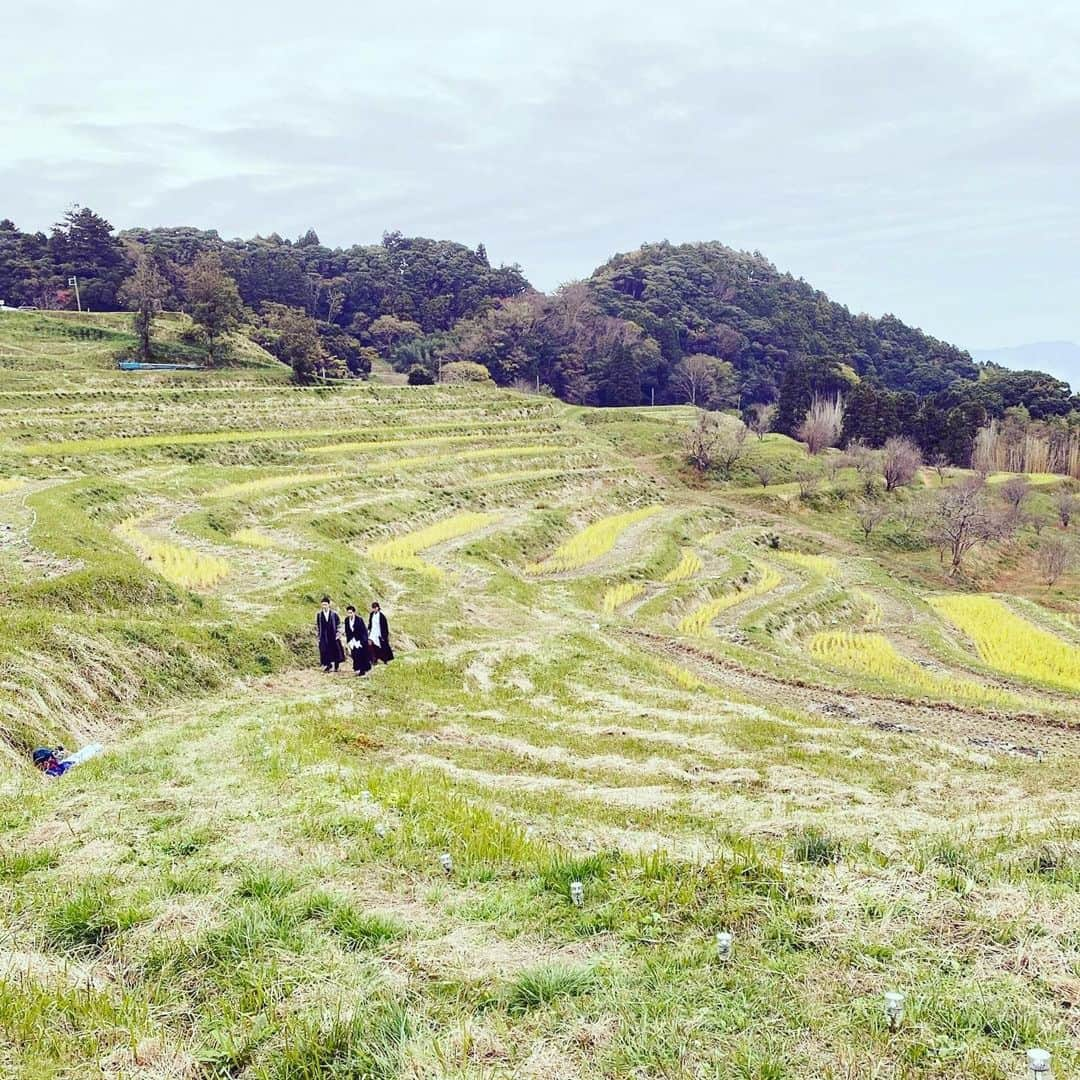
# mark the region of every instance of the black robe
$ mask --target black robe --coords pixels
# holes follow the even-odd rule
[[[368,625],[369,635],[374,618],[381,618],[381,639],[378,647],[372,640],[370,649],[373,659],[381,660],[386,664],[395,658],[391,647],[388,621],[384,613],[380,611],[370,617]]]
[[[325,614],[321,609],[316,616],[320,662],[324,668],[338,665],[341,661],[340,645],[338,638],[340,622],[339,615],[333,610]]]
[[[362,617],[358,616],[346,616],[344,623],[344,634],[347,646],[350,641],[356,641],[357,647],[350,649],[354,672],[361,673],[371,669],[371,661],[369,653],[369,639],[367,625]]]

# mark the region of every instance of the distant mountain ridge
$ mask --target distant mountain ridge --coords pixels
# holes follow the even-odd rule
[[[1069,383],[1074,392],[1080,393],[1080,345],[1070,341],[1046,341],[1003,347],[972,349],[972,355],[977,362],[998,364],[1013,370],[1034,370],[1046,372]]]

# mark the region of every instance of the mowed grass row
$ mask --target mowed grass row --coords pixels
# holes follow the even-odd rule
[[[571,453],[571,446],[553,443],[484,447],[476,449],[450,449],[449,444],[468,443],[478,440],[466,438],[447,440],[447,452],[435,455],[404,455],[385,460],[358,462],[350,468],[327,469],[307,472],[300,470],[263,476],[250,480],[235,481],[204,493],[203,498],[234,500],[322,484],[360,482],[373,475],[405,474],[429,468],[447,469],[456,465],[487,461],[527,459]],[[374,451],[438,444],[443,440],[416,440],[370,447]]]
[[[233,698],[203,704],[0,816],[8,846],[0,857],[0,901],[10,911],[9,948],[35,962],[37,975],[0,982],[0,1062],[14,1075],[40,1075],[85,1062],[117,1071],[257,1078],[523,1075],[597,1080],[610,1076],[762,1077],[795,1080],[871,1075],[1001,1080],[1036,1043],[1053,1049],[1059,1073],[1078,1063],[1065,1015],[1054,1003],[1069,956],[1076,881],[1066,826],[1001,824],[973,838],[949,823],[972,815],[968,785],[982,767],[918,750],[909,764],[919,777],[937,776],[945,794],[924,793],[947,831],[930,837],[900,821],[880,841],[858,818],[831,832],[826,816],[754,838],[712,815],[708,827],[681,806],[679,785],[629,773],[632,764],[658,769],[662,750],[645,742],[631,760],[629,732],[590,737],[611,770],[626,756],[625,803],[544,791],[529,782],[579,771],[574,758],[594,750],[510,694],[497,698],[535,746],[568,753],[564,766],[518,757],[519,788],[483,780],[479,746],[456,745],[454,759],[477,766],[477,780],[394,762],[413,734],[437,734],[447,718],[476,712],[461,666],[417,656],[385,671],[357,694],[325,690],[308,704]],[[658,702],[677,702],[713,751],[697,750],[689,737],[671,762],[736,763],[722,741],[747,726],[689,677],[693,694],[649,682],[631,658],[623,668],[582,637],[507,669],[554,693],[566,719],[587,720],[590,709],[566,685],[572,656],[603,684],[619,685],[641,734],[663,734],[646,719]],[[599,827],[674,836],[689,825],[716,844],[708,857],[682,858],[676,841],[641,853],[572,838]],[[787,783],[811,766],[764,716],[753,765],[778,767]],[[897,1033],[888,1030],[881,999],[892,988],[907,994],[907,1016]],[[889,766],[865,753],[842,767],[861,782]],[[983,965],[949,963],[956,937],[987,954]],[[983,902],[1020,894],[1025,905],[1005,924]],[[895,752],[884,736],[837,730],[844,751],[871,737],[878,752]],[[70,826],[43,843],[30,840],[67,803]],[[732,807],[773,794],[751,785],[731,793]],[[1012,970],[1013,960],[1026,955],[1050,983]],[[735,935],[730,960],[716,956],[717,930]],[[506,730],[477,716],[470,731]],[[570,899],[574,880],[584,885],[581,907]],[[673,801],[656,803],[658,782]]]
[[[58,457],[116,453],[132,450],[161,449],[240,443],[287,441],[298,443],[330,439],[341,440],[325,447],[325,451],[354,450],[382,441],[369,426],[340,428],[312,427],[225,430],[136,435],[125,437],[114,436],[27,443],[9,443],[4,449],[28,457]],[[537,428],[536,420],[515,420],[490,420],[480,425],[451,422],[400,425],[393,430],[397,433],[411,432],[421,438],[433,432],[456,432],[463,436],[475,436],[490,432]]]
[[[756,580],[744,586],[738,582],[734,589],[697,606],[680,619],[677,630],[682,634],[699,635],[707,633],[715,620],[726,611],[753,598],[767,594],[781,585],[783,581],[782,576],[772,568],[762,563],[753,564],[757,575]]]

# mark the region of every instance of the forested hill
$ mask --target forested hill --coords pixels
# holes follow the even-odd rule
[[[604,310],[641,325],[659,344],[665,360],[672,366],[686,354],[708,354],[733,362],[746,398],[767,401],[776,397],[788,362],[795,357],[826,357],[892,390],[909,390],[921,396],[943,390],[957,379],[977,379],[978,370],[967,352],[910,327],[891,315],[878,318],[853,313],[804,281],[781,272],[759,252],[739,252],[716,242],[678,245],[663,243],[645,245],[632,253],[617,255],[593,273],[590,282]]]
[[[566,401],[596,405],[689,402],[707,407],[749,409],[776,404],[771,423],[781,432],[796,433],[813,398],[843,396],[847,404],[844,437],[877,445],[894,433],[914,439],[925,453],[966,464],[975,432],[989,420],[1021,408],[1028,419],[1068,426],[1080,423],[1080,402],[1065,383],[1043,374],[975,364],[968,353],[891,317],[855,314],[805,282],[779,270],[760,253],[736,251],[719,243],[651,244],[611,259],[586,278],[546,295],[532,289],[519,266],[491,266],[484,248],[387,232],[380,243],[328,249],[311,230],[294,241],[275,236],[225,240],[215,232],[188,227],[133,229],[120,233],[92,209],[74,208],[48,234],[22,232],[9,220],[0,221],[0,295],[10,306],[74,307],[78,301],[92,310],[184,308],[196,317],[213,363],[225,358],[228,331],[240,325],[303,379],[365,374],[380,356],[415,381],[490,377],[502,385],[543,385]],[[80,298],[67,285],[78,277]]]

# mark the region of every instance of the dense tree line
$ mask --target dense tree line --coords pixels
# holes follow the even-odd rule
[[[721,244],[650,244],[612,258],[587,278],[546,295],[532,290],[517,266],[492,267],[483,248],[389,233],[376,245],[327,248],[312,229],[294,241],[277,236],[224,240],[216,232],[187,227],[115,231],[99,214],[76,206],[49,233],[23,233],[9,220],[0,221],[0,296],[11,306],[74,307],[68,280],[78,276],[83,306],[95,310],[133,309],[142,352],[149,354],[149,323],[165,304],[181,305],[197,317],[209,355],[240,317],[252,324],[253,334],[303,378],[342,374],[365,375],[377,357],[386,357],[415,383],[435,380],[449,364],[480,364],[497,384],[541,386],[567,401],[597,405],[689,402],[711,408],[737,407],[757,427],[766,405],[773,429],[798,436],[814,401],[844,401],[842,442],[879,447],[895,436],[913,440],[929,461],[939,457],[968,465],[977,431],[1019,407],[1034,421],[1076,426],[1080,402],[1064,383],[1044,374],[975,366],[967,353],[888,316],[855,315],[803,281],[778,270],[761,253],[736,251]]]

